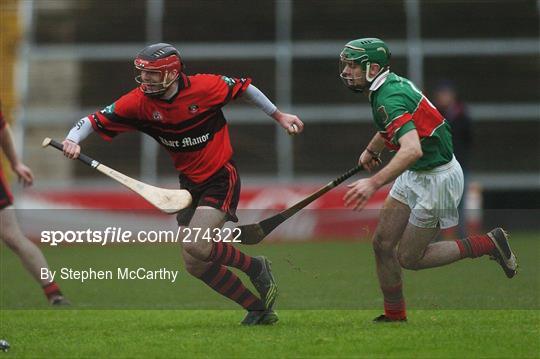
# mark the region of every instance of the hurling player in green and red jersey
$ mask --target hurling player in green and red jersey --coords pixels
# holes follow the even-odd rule
[[[248,311],[242,325],[271,324],[278,320],[273,308],[277,293],[277,286],[271,273],[270,262],[264,257],[251,257],[228,243],[199,238],[195,238],[195,234],[222,227],[226,221],[237,221],[236,212],[240,191],[240,181],[236,166],[232,159],[232,150],[227,123],[221,109],[229,102],[241,96],[259,108],[291,134],[302,132],[303,124],[297,116],[280,112],[272,102],[246,78],[238,78],[209,74],[186,75],[179,52],[171,44],[160,43],[147,46],[137,56],[133,64],[140,75],[135,78],[139,86],[126,94],[109,106],[82,119],[72,128],[63,143],[65,156],[76,159],[80,152],[79,143],[94,130],[105,139],[110,140],[120,133],[130,131],[140,131],[152,137],[168,151],[179,174],[180,186],[192,194],[193,202],[191,207],[181,211],[177,217],[179,226],[195,228],[190,238],[182,243],[182,252],[187,271],[221,294],[236,302]],[[259,293],[260,299],[243,285],[241,279],[226,267],[235,267],[246,273]]]
[[[412,82],[390,71],[390,51],[384,42],[376,38],[364,38],[347,42],[340,56],[340,76],[344,84],[353,91],[366,93],[370,103],[377,132],[359,158],[359,163],[370,172],[380,165],[379,156],[385,147],[396,153],[390,162],[372,176],[352,183],[345,197],[345,205],[356,210],[361,210],[375,191],[384,185],[395,181],[383,207],[373,241],[378,278],[384,298],[384,314],[376,318],[375,322],[406,321],[405,303],[402,291],[401,268],[416,270],[441,266],[466,258],[473,258],[488,255],[497,260],[509,279],[515,275],[517,267],[516,258],[509,246],[506,233],[499,227],[488,233],[456,240],[431,243],[441,229],[457,226],[458,220],[458,207],[463,191],[463,172],[453,153],[450,126],[439,112]]]

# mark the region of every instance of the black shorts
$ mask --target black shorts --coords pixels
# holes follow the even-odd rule
[[[5,208],[13,204],[13,197],[7,184],[1,172],[0,173],[0,210]]]
[[[189,207],[182,210],[177,214],[177,221],[180,226],[188,226],[194,214],[197,207],[204,206],[212,207],[220,210],[226,213],[226,221],[238,222],[236,211],[238,205],[240,194],[241,183],[236,166],[232,160],[231,160],[209,178],[201,183],[194,183],[181,174],[179,177],[180,183],[180,187],[187,190],[191,193],[193,201]]]

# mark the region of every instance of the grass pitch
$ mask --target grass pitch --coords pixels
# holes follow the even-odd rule
[[[371,319],[381,313],[382,299],[378,289],[370,244],[355,242],[295,243],[244,247],[252,254],[263,254],[271,258],[281,291],[277,304],[280,321],[276,326],[244,328],[239,323],[245,313],[182,272],[176,284],[159,281],[90,281],[83,283],[71,280],[60,280],[59,284],[75,305],[70,309],[51,310],[44,303],[43,297],[13,254],[1,246],[0,338],[8,340],[13,347],[5,357],[320,357],[433,357],[540,358],[540,243],[538,235],[514,234],[511,241],[520,261],[520,274],[509,281],[498,266],[485,258],[461,261],[447,267],[415,272],[405,271],[404,283],[409,319],[407,324],[372,324]],[[108,247],[78,246],[44,248],[51,267],[110,268],[121,266],[179,267],[179,251],[175,245],[139,246]]]
[[[539,356],[539,311],[467,310],[416,310],[409,313],[411,320],[406,324],[376,325],[369,321],[380,312],[372,310],[281,310],[281,322],[276,326],[251,328],[241,327],[237,324],[243,312],[230,310],[114,310],[48,311],[8,311],[2,313],[2,334],[10,339],[13,348],[5,357],[143,357],[147,358],[168,357],[252,357],[388,357],[401,358],[405,357],[428,358],[443,357],[530,358]]]

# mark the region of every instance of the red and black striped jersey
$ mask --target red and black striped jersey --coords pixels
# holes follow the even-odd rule
[[[168,151],[174,162],[175,168],[192,181],[198,183],[202,182],[218,171],[231,158],[233,151],[230,141],[227,123],[221,108],[244,92],[252,81],[248,78],[242,79],[210,74],[198,74],[190,77],[183,74],[179,80],[179,91],[172,99],[166,100],[145,96],[139,88],[134,89],[106,108],[88,116],[94,129],[106,140],[110,140],[120,133],[137,130],[150,135]]]

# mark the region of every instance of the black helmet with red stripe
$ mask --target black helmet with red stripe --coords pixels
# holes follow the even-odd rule
[[[137,73],[135,80],[141,85],[139,87],[144,94],[151,96],[155,96],[162,95],[178,78],[183,70],[183,64],[178,50],[172,45],[165,43],[157,43],[145,47],[135,58],[134,63]],[[144,76],[154,78],[150,81],[147,79],[143,79],[142,72],[152,73],[156,73],[160,76]]]

